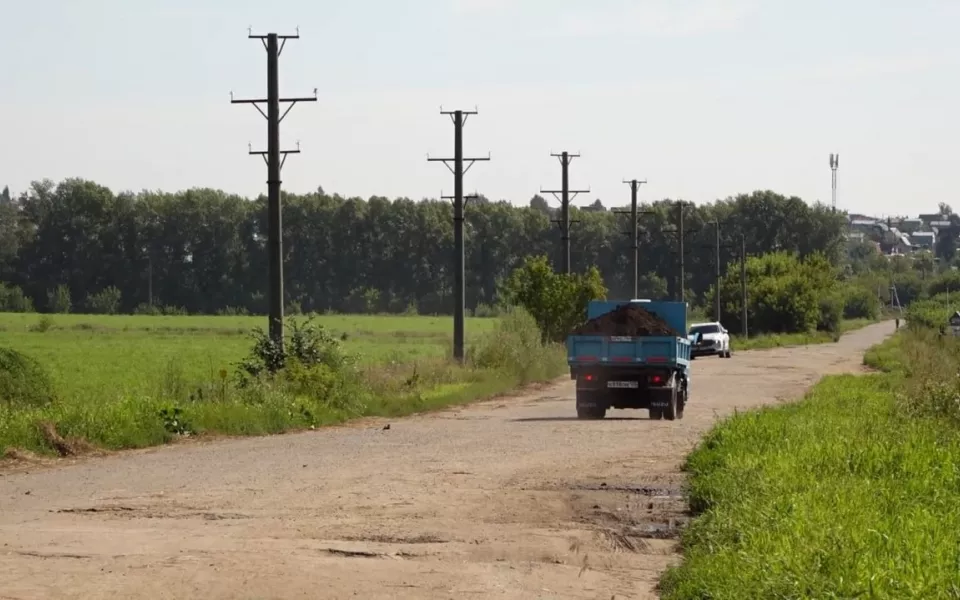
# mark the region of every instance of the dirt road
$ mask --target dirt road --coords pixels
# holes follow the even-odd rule
[[[847,335],[836,345],[736,353],[731,361],[705,357],[694,362],[690,402],[682,422],[648,421],[645,411],[613,411],[605,421],[576,421],[572,385],[568,380],[539,392],[390,423],[371,422],[301,434],[167,447],[0,476],[0,598],[178,598],[414,598],[418,599],[503,598],[652,598],[659,573],[675,559],[676,524],[684,519],[678,467],[685,455],[717,418],[733,411],[797,397],[822,374],[858,371],[863,351],[893,331],[893,323],[881,323]]]

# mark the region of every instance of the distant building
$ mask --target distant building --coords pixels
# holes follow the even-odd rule
[[[910,239],[914,245],[920,248],[932,250],[936,244],[936,233],[932,231],[919,231],[910,235]]]
[[[920,230],[924,225],[923,219],[917,218],[908,218],[902,220],[899,224],[899,229],[904,232],[909,234]]]

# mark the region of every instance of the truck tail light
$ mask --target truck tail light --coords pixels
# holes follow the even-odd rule
[[[651,375],[649,379],[650,383],[656,385],[662,384],[664,380],[662,376],[658,374],[659,375]]]
[[[584,376],[584,380],[589,382],[594,380],[594,375],[590,374],[585,374]]]

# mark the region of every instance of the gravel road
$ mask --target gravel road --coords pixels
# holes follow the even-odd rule
[[[677,559],[675,537],[685,518],[679,469],[682,459],[716,419],[733,411],[796,398],[823,374],[859,371],[863,351],[894,331],[888,321],[848,334],[838,344],[735,353],[732,359],[702,358],[694,363],[690,400],[683,421],[648,421],[645,411],[612,411],[604,421],[576,421],[572,383],[568,380],[519,396],[392,422],[367,420],[342,427],[293,435],[184,444],[47,466],[4,465],[0,471],[0,598],[164,599],[343,598],[459,599],[464,598],[654,598],[658,574]]]

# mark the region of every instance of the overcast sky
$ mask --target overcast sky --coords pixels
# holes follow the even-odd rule
[[[260,158],[246,155],[248,143],[264,148],[267,124],[252,106],[229,105],[231,90],[241,97],[265,95],[265,51],[246,31],[292,33],[299,25],[302,39],[289,42],[280,60],[282,96],[310,95],[318,87],[319,102],[296,106],[280,128],[284,146],[301,143],[302,153],[286,161],[283,187],[300,193],[322,188],[348,196],[431,197],[453,190],[450,172],[425,157],[452,155],[453,126],[439,108],[480,108],[464,129],[467,155],[493,156],[467,173],[466,189],[524,204],[542,187],[558,188],[561,170],[550,152],[581,152],[571,166],[571,185],[592,189],[577,202],[626,203],[630,194],[623,178],[648,179],[640,198],[681,197],[698,203],[765,188],[830,203],[829,153],[840,153],[838,207],[873,214],[913,214],[934,209],[940,200],[960,206],[956,180],[960,164],[960,0],[590,0],[271,0],[1,0],[4,26],[0,41],[0,180],[17,193],[37,178],[89,177],[118,191],[208,186],[252,196],[265,191],[266,170]]]

